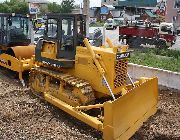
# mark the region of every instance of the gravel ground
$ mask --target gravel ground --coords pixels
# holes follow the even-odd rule
[[[12,140],[13,139],[28,139],[32,140],[37,139],[49,139],[72,140],[76,139],[81,140],[89,140],[102,139],[102,134],[92,128],[72,117],[64,112],[42,100],[36,97],[32,94],[28,88],[22,88],[19,83],[17,79],[16,80],[9,78],[0,72],[0,135],[0,139]],[[180,91],[169,89],[161,88],[160,91],[158,112],[145,123],[142,127],[130,140],[153,140],[157,139],[168,140],[176,140],[180,139]]]

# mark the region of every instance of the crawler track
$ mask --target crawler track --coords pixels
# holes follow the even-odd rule
[[[86,81],[68,74],[61,73],[54,70],[50,70],[46,68],[36,68],[32,70],[30,74],[30,82],[29,84],[32,89],[34,88],[33,83],[37,80],[40,82],[38,87],[41,86],[42,86],[42,90],[46,89],[45,88],[47,77],[50,79],[54,78],[58,80],[56,84],[54,82],[53,84],[53,88],[51,91],[55,89],[56,88],[55,92],[57,93],[55,94],[60,94],[59,91],[60,85],[63,84],[63,89],[66,90],[65,95],[63,94],[60,95],[63,96],[68,99],[70,103],[73,102],[78,105],[86,105],[91,103],[95,101],[94,93],[92,88],[90,84]],[[50,88],[52,88],[51,85],[50,80],[48,81]],[[73,90],[77,90],[75,91],[73,93]],[[81,95],[76,95],[79,94]],[[39,76],[40,74],[40,78]],[[48,90],[50,90],[49,88]],[[41,91],[43,92],[45,91]]]

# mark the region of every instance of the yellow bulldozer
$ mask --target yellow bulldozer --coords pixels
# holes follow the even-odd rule
[[[32,55],[34,55],[35,49],[35,45],[31,45],[31,22],[29,17],[23,15],[11,13],[0,13],[0,61],[0,66],[4,67],[11,70],[19,73],[19,78],[24,86],[24,81],[22,77],[22,73],[27,70],[30,70],[33,65]]]
[[[85,123],[98,130],[103,132],[103,139],[107,140],[122,139],[122,140],[129,139],[142,125],[147,119],[155,113],[157,109],[158,87],[158,82],[157,78],[141,78],[134,83],[127,72],[128,64],[128,60],[130,56],[130,52],[128,52],[128,46],[114,46],[110,39],[107,39],[108,46],[91,46],[91,45],[86,37],[86,19],[84,15],[78,14],[47,14],[47,21],[44,38],[39,40],[35,49],[35,66],[31,69],[30,74],[29,85],[32,91],[41,96],[47,101]]]

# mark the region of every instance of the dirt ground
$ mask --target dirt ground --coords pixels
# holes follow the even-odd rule
[[[15,80],[6,76],[0,72],[0,139],[11,140],[17,139],[24,140],[26,139],[31,140],[37,139],[42,140],[46,139],[48,140],[52,139],[69,140],[89,140],[102,139],[102,134],[92,128],[72,117],[66,113],[42,100],[36,97],[32,94],[28,88],[22,88],[17,79]],[[161,87],[160,90],[159,100],[159,105],[157,113],[153,116],[141,127],[131,139],[132,140],[180,140],[180,91],[164,88]]]

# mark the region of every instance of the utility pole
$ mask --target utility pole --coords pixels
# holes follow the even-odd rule
[[[83,0],[83,14],[87,15],[86,16],[86,36],[89,37],[89,24],[90,12],[89,14],[90,1],[88,0]]]

